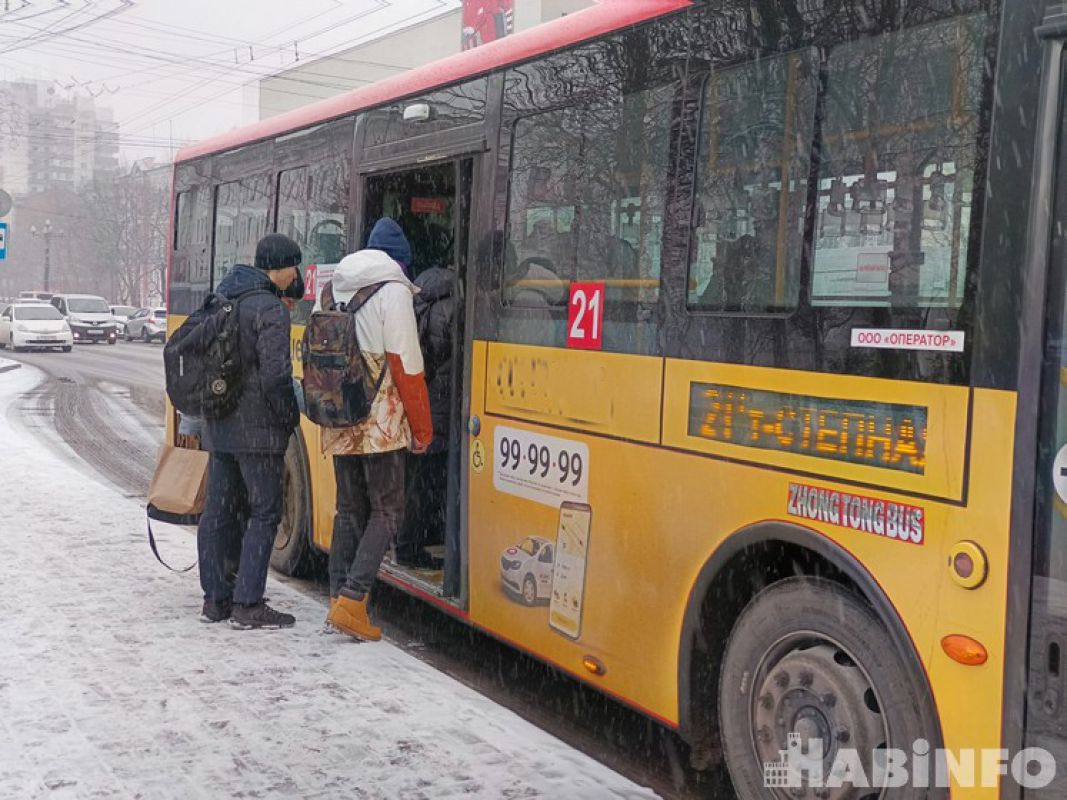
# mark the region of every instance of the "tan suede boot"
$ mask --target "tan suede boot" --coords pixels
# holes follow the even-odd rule
[[[326,621],[343,632],[360,639],[368,641],[377,641],[381,639],[381,629],[371,623],[367,611],[367,595],[361,600],[356,600],[341,594],[331,605]]]

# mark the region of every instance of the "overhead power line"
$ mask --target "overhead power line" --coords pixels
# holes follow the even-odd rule
[[[253,82],[277,76],[285,80],[281,86],[272,86],[272,93],[304,99],[323,97],[322,92],[351,90],[353,84],[368,83],[381,78],[346,78],[309,63],[296,74],[282,75],[266,62],[274,56],[297,58],[297,42],[300,61],[330,57],[335,63],[391,71],[405,70],[407,66],[344,56],[335,48],[315,53],[306,43],[396,5],[388,0],[371,0],[375,5],[302,34],[300,28],[326,17],[334,17],[343,3],[332,0],[332,7],[287,24],[251,42],[235,37],[121,15],[134,5],[134,0],[115,0],[120,5],[81,20],[97,0],[80,0],[84,4],[46,25],[29,24],[30,14],[9,22],[20,27],[26,35],[0,48],[0,66],[12,60],[6,54],[33,46],[79,63],[110,67],[126,64],[125,70],[108,72],[108,77],[89,82],[74,81],[84,92],[127,91],[198,72],[201,76],[165,96],[142,90],[141,96],[158,98],[124,120],[120,143],[137,146],[139,135],[146,147],[154,137],[156,147],[169,146],[170,140],[143,134],[163,121],[175,118],[206,104],[219,102],[245,107],[252,104],[222,99],[227,95],[246,88]],[[358,42],[370,41],[383,32],[426,20],[455,7],[455,0],[430,0],[433,5],[359,33]],[[234,48],[251,48],[251,58],[236,65],[231,62]],[[95,30],[91,37],[79,34],[85,27],[108,19],[108,27]],[[141,75],[144,80],[122,86],[121,79]],[[140,35],[138,43],[122,38],[123,31]],[[189,42],[205,45],[199,53],[190,53]],[[272,39],[285,34],[283,43]],[[170,41],[179,51],[166,47]],[[309,92],[298,90],[307,85]]]

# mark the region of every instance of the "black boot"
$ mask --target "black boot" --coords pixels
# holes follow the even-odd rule
[[[264,602],[253,605],[234,605],[231,620],[231,626],[237,629],[275,629],[291,627],[295,624],[295,616],[274,610]]]
[[[215,623],[223,621],[231,617],[233,605],[230,600],[219,601],[205,600],[200,617],[200,621],[206,623]]]

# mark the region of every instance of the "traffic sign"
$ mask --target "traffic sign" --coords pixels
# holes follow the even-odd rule
[[[8,223],[0,222],[0,261],[6,260],[7,244]]]
[[[13,203],[11,196],[6,192],[0,189],[0,218],[4,217],[11,211]]]

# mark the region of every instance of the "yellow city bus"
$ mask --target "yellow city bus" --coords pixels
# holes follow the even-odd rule
[[[169,310],[173,330],[267,231],[286,232],[304,247],[307,297],[293,306],[293,361],[315,295],[343,254],[360,248],[376,218],[394,216],[412,240],[415,269],[452,268],[458,280],[447,492],[429,536],[442,570],[406,569],[387,559],[380,578],[582,680],[687,737],[699,764],[727,764],[737,797],[1065,797],[1066,780],[1024,747],[1066,757],[1067,591],[1067,357],[1063,349],[1067,206],[1064,40],[1067,12],[1051,0],[632,0],[614,0],[478,49],[182,150],[175,164]],[[336,489],[318,429],[305,420],[287,454],[286,507],[273,565],[296,574],[330,544]],[[868,774],[889,749],[902,750],[915,774],[946,750],[950,788],[841,788],[780,786],[817,742],[828,770],[849,750]]]

